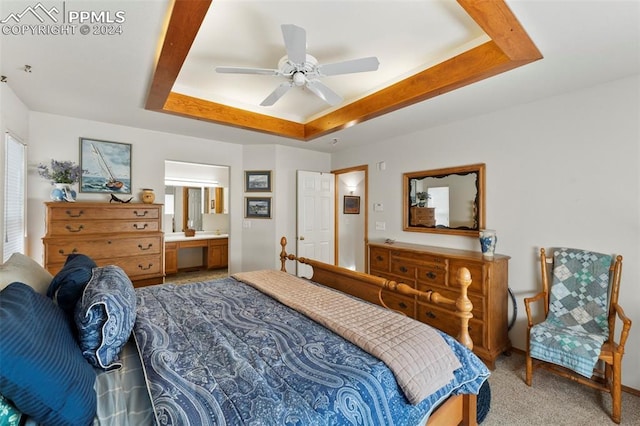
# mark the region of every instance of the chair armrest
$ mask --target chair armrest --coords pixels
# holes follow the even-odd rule
[[[526,298],[524,298],[525,307],[527,315],[528,322],[528,326],[530,329],[533,325],[532,317],[531,313],[530,304],[532,303],[540,300],[546,298],[546,293],[544,292],[540,292],[534,296]]]
[[[632,323],[632,321],[625,315],[624,311],[620,305],[616,303],[612,304],[612,306],[616,314],[623,324],[623,327],[620,336],[620,341],[618,344],[618,351],[624,352],[624,348]]]

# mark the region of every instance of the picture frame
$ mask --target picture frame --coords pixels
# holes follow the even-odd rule
[[[80,160],[81,172],[79,184],[79,192],[90,193],[115,193],[132,194],[131,163],[132,144],[116,142],[80,137]]]
[[[344,195],[344,201],[343,210],[344,214],[360,214],[360,196],[348,196]]]
[[[265,171],[257,171],[245,171],[245,192],[271,192],[271,170]]]
[[[245,197],[245,218],[267,219],[271,219],[271,197]]]

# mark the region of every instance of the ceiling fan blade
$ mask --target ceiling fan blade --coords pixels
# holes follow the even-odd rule
[[[306,31],[302,28],[292,24],[283,24],[281,27],[284,41],[288,58],[290,61],[296,64],[303,64],[306,59]]]
[[[281,84],[266,98],[261,102],[260,106],[272,106],[294,85],[290,82],[286,82]]]
[[[342,102],[343,98],[337,94],[327,86],[318,80],[310,80],[306,83],[306,87],[316,95],[322,99],[327,103],[332,106],[336,105]]]
[[[321,75],[326,76],[371,71],[377,70],[379,66],[379,62],[377,57],[367,57],[358,59],[350,60],[328,64],[318,66],[318,70]]]
[[[237,67],[223,66],[219,66],[215,68],[215,72],[222,73],[245,74],[277,75],[279,75],[279,71],[274,69],[255,68],[249,67]]]

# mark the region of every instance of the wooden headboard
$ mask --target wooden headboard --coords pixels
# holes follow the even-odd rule
[[[280,243],[282,248],[280,253],[281,271],[287,272],[285,265],[287,260],[297,261],[312,267],[313,275],[309,278],[313,281],[341,291],[359,298],[388,308],[384,302],[384,294],[382,290],[386,290],[408,296],[415,296],[420,302],[439,305],[453,312],[460,320],[460,328],[457,340],[470,349],[474,347],[469,333],[468,324],[473,315],[471,313],[473,306],[467,295],[467,290],[471,282],[471,275],[467,268],[460,268],[457,273],[457,280],[460,287],[460,296],[454,300],[443,296],[437,292],[431,291],[425,292],[417,290],[408,285],[383,278],[310,259],[286,253],[287,238],[282,236]]]

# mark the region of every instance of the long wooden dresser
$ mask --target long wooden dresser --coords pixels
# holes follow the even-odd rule
[[[164,277],[164,260],[161,204],[144,204],[138,203],[114,204],[98,202],[47,202],[46,207],[46,234],[43,238],[45,268],[54,275],[62,268],[69,254],[80,253],[91,257],[99,266],[110,265],[120,266],[127,274],[135,286],[140,286],[161,283]]]
[[[495,369],[495,360],[501,353],[510,349],[511,345],[508,335],[508,261],[510,257],[496,254],[492,259],[484,258],[481,253],[477,252],[396,242],[391,244],[381,243],[369,243],[369,262],[371,274],[407,284],[421,291],[434,290],[449,298],[456,299],[459,294],[456,279],[456,273],[460,267],[467,267],[471,273],[472,283],[468,290],[468,295],[473,304],[473,317],[470,321],[469,329],[474,345],[474,351],[491,369]],[[385,302],[391,307],[403,312],[409,316],[431,325],[456,337],[459,330],[459,322],[451,313],[437,307],[427,306],[409,297],[384,294]]]

